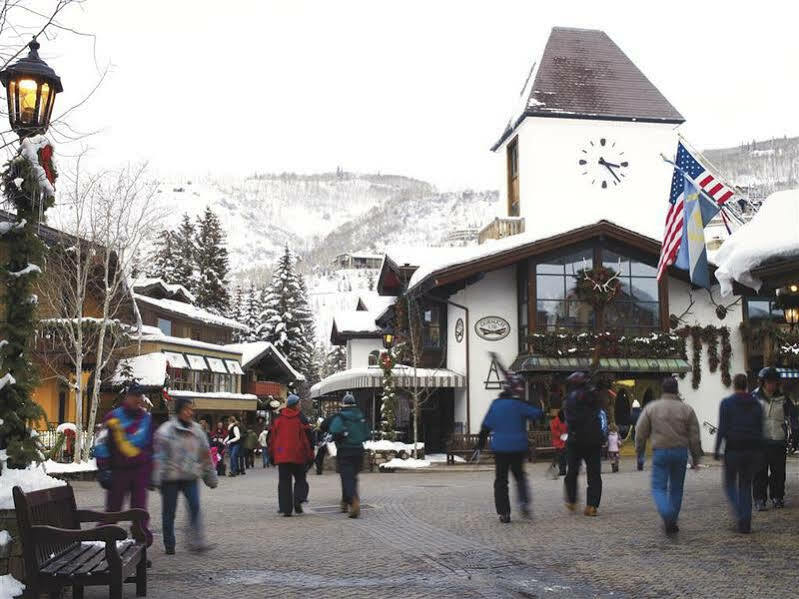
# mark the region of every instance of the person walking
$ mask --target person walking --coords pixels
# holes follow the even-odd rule
[[[279,504],[279,513],[286,517],[292,516],[292,512],[299,514],[304,513],[301,504],[307,502],[309,488],[306,478],[306,466],[313,458],[310,430],[306,420],[299,410],[300,399],[297,395],[291,394],[287,398],[286,407],[281,410],[271,427],[269,451],[271,461],[278,466],[279,474],[278,494]]]
[[[568,430],[567,447],[567,473],[564,479],[566,506],[569,511],[575,511],[577,507],[577,480],[581,463],[585,461],[587,485],[585,515],[595,517],[601,500],[602,489],[601,466],[601,452],[604,436],[601,425],[600,402],[595,390],[589,387],[589,378],[587,373],[578,371],[571,374],[566,380],[570,390],[565,403],[564,411]]]
[[[230,458],[230,471],[229,476],[233,477],[239,474],[242,435],[241,428],[234,415],[229,418],[228,433],[224,443]],[[245,474],[242,470],[241,474]]]
[[[554,471],[556,464],[558,469],[558,476],[564,476],[566,473],[566,465],[567,461],[566,450],[566,442],[568,431],[565,419],[564,411],[562,409],[558,411],[557,416],[550,421],[551,442],[556,452],[552,467]]]
[[[226,452],[225,451],[225,442],[228,432],[221,418],[217,423],[216,427],[212,435],[210,444],[212,449],[216,449],[217,460],[216,461],[216,470],[218,476],[224,476],[226,468],[225,461]]]
[[[478,446],[479,451],[484,448],[490,434],[495,461],[494,500],[497,513],[501,522],[509,523],[511,519],[508,472],[512,473],[516,484],[520,511],[523,517],[530,517],[530,494],[523,464],[529,453],[527,426],[527,420],[540,420],[543,416],[543,411],[539,408],[531,405],[522,400],[525,393],[525,381],[520,375],[508,373],[503,383],[503,389],[498,398],[494,399],[482,422]]]
[[[341,512],[349,511],[349,518],[358,518],[360,514],[360,497],[358,489],[358,474],[362,466],[364,453],[363,443],[369,439],[371,432],[363,413],[357,406],[355,398],[351,393],[347,392],[344,396],[341,403],[341,410],[331,418],[327,430],[332,436],[336,444],[337,453],[336,457],[341,480],[342,491]]]
[[[746,534],[751,531],[752,497],[752,486],[754,475],[758,468],[763,448],[763,409],[759,401],[747,391],[748,383],[746,374],[736,374],[733,380],[734,394],[729,396],[722,401],[719,410],[719,416],[714,455],[715,460],[720,460],[720,447],[724,443],[724,488],[735,515],[738,532]]]
[[[315,470],[317,475],[322,475],[324,468],[324,460],[328,453],[327,443],[331,441],[332,437],[328,431],[332,415],[325,419],[319,418],[315,435],[316,449],[316,454],[314,460]]]
[[[193,403],[191,399],[180,397],[175,400],[175,416],[160,426],[155,435],[155,457],[151,485],[155,488],[160,488],[162,500],[162,522],[164,546],[166,555],[174,555],[176,542],[174,526],[178,496],[181,492],[186,499],[190,518],[188,548],[190,552],[202,552],[212,548],[206,541],[201,521],[199,491],[197,480],[201,479],[210,488],[216,488],[218,484],[218,476],[212,462],[206,433],[200,425],[193,421]]]
[[[611,464],[612,472],[616,473],[619,471],[620,451],[620,447],[621,443],[618,428],[616,424],[609,425],[609,431],[607,441],[607,445],[608,457]]]
[[[244,432],[242,443],[245,464],[245,468],[254,468],[255,452],[258,445],[258,435],[253,429],[249,429]]]
[[[753,494],[758,512],[767,510],[767,499],[771,499],[774,508],[779,509],[784,507],[784,500],[786,469],[786,455],[787,423],[791,420],[792,404],[780,391],[780,375],[776,368],[766,367],[759,372],[760,386],[752,393],[760,403],[763,410],[764,437],[760,467],[754,476],[754,489]]]
[[[263,468],[269,467],[269,453],[268,449],[269,439],[269,427],[265,426],[259,435],[258,439],[258,443],[261,449],[262,455]]]
[[[95,446],[95,455],[99,472],[98,479],[101,485],[107,490],[106,499],[106,512],[121,512],[125,498],[129,496],[130,507],[147,510],[148,492],[153,463],[153,427],[151,414],[143,409],[144,388],[134,382],[126,388],[125,396],[120,406],[112,410],[105,416],[102,429]],[[144,523],[147,546],[151,545],[153,537],[149,527],[149,516]]]
[[[684,481],[689,451],[691,455],[691,469],[697,469],[702,453],[699,424],[694,410],[681,399],[678,393],[678,383],[674,377],[666,377],[661,384],[662,392],[660,399],[649,402],[644,408],[638,420],[636,428],[636,449],[640,456],[645,450],[647,440],[651,438],[653,451],[651,484],[653,498],[657,509],[664,523],[665,532],[670,535],[679,531],[677,523],[682,502]]]

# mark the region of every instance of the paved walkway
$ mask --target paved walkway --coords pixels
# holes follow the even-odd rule
[[[157,540],[151,551],[150,597],[157,598],[370,597],[414,598],[435,597],[480,598],[583,597],[737,597],[784,598],[796,591],[796,559],[799,555],[799,495],[799,461],[788,462],[788,509],[755,515],[752,536],[734,535],[720,485],[721,469],[713,466],[688,473],[680,532],[674,540],[664,537],[648,492],[649,473],[634,472],[634,461],[623,462],[620,474],[604,474],[604,495],[598,519],[564,512],[560,481],[547,480],[543,463],[527,467],[534,488],[534,520],[499,524],[492,506],[492,473],[488,471],[362,475],[362,497],[367,506],[359,520],[350,520],[334,510],[339,498],[338,477],[332,474],[310,477],[311,501],[307,514],[287,519],[276,515],[276,470],[253,469],[244,477],[224,479],[217,490],[203,490],[203,508],[210,540],[218,545],[212,552],[198,556],[180,550],[176,556],[164,556],[160,540],[160,502],[157,495],[150,495]],[[75,483],[79,504],[97,507],[103,503],[99,487],[92,483]],[[91,599],[107,596],[100,589],[86,591]],[[125,597],[134,597],[134,586],[128,585]]]

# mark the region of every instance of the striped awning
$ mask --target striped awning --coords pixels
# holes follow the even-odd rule
[[[799,379],[799,370],[795,369],[781,368],[777,368],[781,378],[784,379]]]
[[[680,359],[652,358],[600,358],[599,365],[599,371],[626,373],[655,373],[659,374],[689,372],[691,368],[687,361]],[[591,366],[591,359],[587,357],[549,357],[530,355],[520,355],[512,364],[510,370],[516,372],[569,372],[577,370],[589,370]]]
[[[357,389],[372,389],[381,388],[383,383],[383,374],[381,369],[377,367],[355,368],[334,373],[311,387],[311,397],[315,398],[341,391],[353,391]],[[458,373],[445,369],[437,369],[413,368],[400,365],[393,368],[392,372],[395,387],[402,388],[411,388],[415,387],[427,389],[436,388],[465,388],[465,377]]]

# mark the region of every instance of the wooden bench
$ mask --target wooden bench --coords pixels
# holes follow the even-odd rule
[[[452,434],[448,440],[447,445],[447,465],[453,465],[459,462],[455,462],[455,456],[465,457],[467,459],[471,457],[479,441],[479,434]],[[553,454],[556,450],[551,443],[551,436],[549,431],[534,430],[528,432],[528,444],[529,450],[528,461],[533,462],[540,456],[547,454]],[[487,457],[493,459],[493,452],[487,448],[481,452],[481,457]]]
[[[47,592],[51,598],[62,597],[63,587],[72,587],[73,599],[82,599],[84,586],[108,586],[110,599],[122,599],[122,582],[136,582],[136,596],[146,596],[147,559],[144,523],[149,513],[142,509],[106,513],[77,509],[72,486],[66,486],[26,493],[17,485],[12,490],[23,553],[25,572],[26,597],[38,599],[40,593]],[[133,522],[132,530],[133,538],[129,540],[125,529],[112,523],[127,521]],[[83,530],[79,527],[85,522],[101,523],[96,527]]]

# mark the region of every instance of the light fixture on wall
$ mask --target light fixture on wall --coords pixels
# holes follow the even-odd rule
[[[776,295],[776,306],[783,310],[785,321],[790,327],[792,332],[797,323],[799,323],[799,284],[793,283],[777,290]]]

